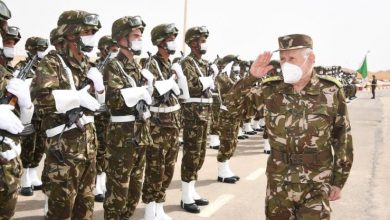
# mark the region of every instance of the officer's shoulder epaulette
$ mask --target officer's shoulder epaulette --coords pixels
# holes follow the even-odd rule
[[[270,77],[264,78],[261,82],[264,84],[265,83],[277,81],[280,81],[284,79],[280,76],[272,76]]]
[[[318,75],[317,73],[318,78],[328,81],[332,82],[338,86],[340,88],[344,87],[343,86],[341,82],[339,80],[332,76],[326,75]]]

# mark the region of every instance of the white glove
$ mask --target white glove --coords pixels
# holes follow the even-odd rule
[[[95,111],[100,108],[100,105],[96,99],[89,94],[88,89],[90,88],[89,84],[82,89],[77,91],[80,99],[80,104],[81,106],[86,108],[92,111]]]
[[[213,76],[214,78],[219,74],[219,70],[216,64],[213,64],[209,67],[211,68],[213,72]]]
[[[69,110],[80,107],[80,100],[79,96],[78,91],[74,90],[53,90],[52,93],[53,96],[55,101],[56,109],[58,113],[62,113],[64,114]]]
[[[153,74],[147,69],[143,69],[141,70],[141,74],[147,81],[147,85],[148,85],[147,89],[151,96],[153,93],[153,88],[154,90],[153,83],[155,78]]]
[[[212,77],[213,76],[210,76],[206,77],[199,77],[200,82],[201,82],[203,90],[202,88],[203,92],[204,91],[209,88],[213,89],[214,87],[214,81]]]
[[[178,85],[174,79],[173,80],[174,76],[173,76],[168,80],[172,81],[172,90],[177,96],[180,95],[181,91],[180,93],[180,89]]]
[[[140,100],[145,100],[148,105],[150,105],[152,101],[151,97],[148,91],[146,86],[141,86],[143,87],[134,87],[122,89],[120,90],[123,98],[127,107],[132,107],[136,105]]]
[[[186,77],[185,76],[181,67],[180,64],[176,63],[174,63],[171,68],[171,69],[175,71],[179,79],[184,78],[182,77]]]
[[[30,94],[29,85],[22,80],[17,78],[12,78],[8,83],[6,87],[7,91],[14,95],[18,98],[18,103],[19,107],[24,108],[30,108],[32,104]]]
[[[179,88],[183,91],[183,94],[182,94],[178,97],[185,100],[189,98],[190,98],[188,86],[187,79],[185,76],[182,78],[178,78],[178,84]]]
[[[15,158],[20,155],[21,151],[21,146],[19,143],[17,146],[13,140],[9,138],[5,138],[4,141],[5,144],[9,145],[11,149],[1,153],[2,156],[9,161]]]
[[[21,121],[20,120],[12,111],[14,108],[14,106],[2,104],[0,106],[0,129],[5,130],[13,134],[15,134],[19,133],[23,131],[24,127]]]
[[[101,92],[99,91],[104,91],[105,87],[104,86],[102,73],[95,67],[91,67],[87,74],[87,78],[88,78],[93,81],[94,86],[95,90],[96,91]]]

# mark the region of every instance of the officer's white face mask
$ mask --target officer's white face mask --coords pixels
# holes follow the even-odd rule
[[[200,46],[200,50],[201,54],[205,54],[207,51],[208,47],[207,43],[201,43]]]
[[[177,48],[177,46],[175,42],[176,41],[168,41],[167,44],[167,49],[169,54],[173,55],[175,52]]]
[[[281,67],[284,80],[285,83],[292,84],[296,83],[302,78],[303,72],[300,66],[286,62],[281,66]],[[307,57],[306,56],[304,63],[301,65],[303,65],[306,63],[307,59]]]
[[[40,59],[42,59],[45,55],[46,54],[45,51],[38,51],[37,53],[37,57]]]
[[[10,59],[14,58],[15,52],[14,48],[8,47],[4,47],[3,49],[3,53],[6,58],[10,58]]]
[[[134,41],[131,41],[131,47],[129,49],[136,55],[140,55],[142,51],[142,47],[143,45],[142,40],[138,40]]]

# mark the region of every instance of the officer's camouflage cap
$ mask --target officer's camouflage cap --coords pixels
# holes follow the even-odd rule
[[[114,40],[112,38],[110,35],[108,35],[101,37],[99,40],[98,45],[98,49],[105,49],[106,47],[110,47],[117,44],[118,43]]]
[[[120,18],[115,21],[114,22],[112,26],[112,33],[111,35],[114,40],[118,40],[119,38],[124,36],[128,34],[133,28],[140,28],[140,29],[142,33],[146,25],[140,16],[126,16],[121,18]]]
[[[151,32],[151,40],[153,44],[154,45],[158,45],[167,38],[172,35],[173,35],[177,36],[178,32],[178,30],[174,23],[170,23],[172,24],[161,24],[153,28]]]
[[[198,27],[193,27],[187,30],[185,36],[185,41],[188,46],[193,40],[201,37],[202,36],[208,38],[209,34],[209,33],[208,29],[204,26],[196,26]]]
[[[32,37],[28,38],[25,44],[25,50],[30,51],[35,50],[42,49],[46,50],[48,47],[48,40],[44,38],[38,37]]]
[[[97,31],[101,28],[101,25],[99,20],[99,16],[96,14],[89,13],[85,11],[77,10],[69,10],[71,11],[66,11],[61,14],[58,20],[57,25],[57,30],[59,34],[63,36],[67,34],[78,34],[82,31],[92,30]]]
[[[63,36],[58,32],[58,28],[54,28],[50,33],[50,43],[51,45],[55,45],[55,44],[63,42],[64,40]]]
[[[12,26],[8,26],[6,31],[1,33],[2,35],[3,40],[6,40],[11,39],[15,40],[15,44],[21,39],[21,35],[18,27]]]
[[[292,34],[290,35],[282,36],[278,38],[279,48],[277,51],[291,50],[295,49],[308,48],[313,48],[313,42],[310,36],[302,34]]]

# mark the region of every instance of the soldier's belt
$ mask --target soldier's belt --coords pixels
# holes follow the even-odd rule
[[[219,96],[219,94],[214,92],[212,92],[211,95],[214,96]]]
[[[190,99],[186,99],[185,102],[186,103],[200,103],[211,104],[213,103],[213,99],[211,98],[188,98]]]
[[[128,122],[132,122],[136,120],[135,116],[133,115],[126,115],[122,116],[111,116],[110,118],[111,122],[118,123]]]
[[[49,129],[46,130],[46,136],[50,138],[55,136],[61,133],[65,126],[65,124],[63,124],[58,126],[57,126],[53,128]],[[83,115],[80,119],[80,122],[83,126],[90,123],[94,123],[94,116],[87,116]],[[75,124],[72,124],[72,126],[68,128],[65,129],[64,132],[71,130],[77,127],[76,126]]]
[[[314,153],[308,153],[298,154],[292,153],[282,152],[272,149],[271,151],[271,155],[274,159],[279,160],[285,163],[286,164],[293,165],[314,164],[318,164],[319,162],[324,160],[328,160],[332,155],[331,151],[322,151]]]
[[[177,111],[181,108],[179,103],[174,106],[166,107],[159,107],[151,106],[150,109],[151,112],[164,113],[168,113],[172,112]]]

